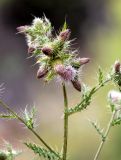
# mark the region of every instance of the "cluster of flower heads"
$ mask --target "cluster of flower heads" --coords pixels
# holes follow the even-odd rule
[[[81,66],[89,62],[90,58],[78,58],[77,55],[77,50],[72,50],[71,45],[72,40],[69,40],[70,35],[71,31],[67,28],[66,21],[61,31],[53,37],[53,28],[49,20],[45,17],[41,18],[35,18],[30,26],[21,26],[17,28],[18,32],[22,33],[26,36],[28,48],[28,52],[30,56],[34,56],[36,58],[38,65],[39,63],[39,68],[37,72],[37,78],[43,78],[47,82],[51,80],[56,77],[60,77],[61,81],[71,82],[74,87],[75,88],[79,91],[81,91],[81,85],[79,79],[79,70]]]

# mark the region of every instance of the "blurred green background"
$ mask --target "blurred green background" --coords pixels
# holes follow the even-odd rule
[[[92,62],[83,68],[82,81],[91,86],[95,84],[98,67],[99,65],[107,72],[110,67],[117,59],[121,59],[121,0],[53,0],[0,0],[0,83],[5,83],[5,92],[3,95],[3,100],[11,106],[19,113],[21,114],[28,103],[28,107],[34,104],[36,105],[38,110],[37,121],[37,130],[44,139],[50,143],[54,147],[61,151],[62,146],[63,130],[63,120],[62,116],[63,106],[63,101],[61,85],[55,81],[47,85],[41,81],[36,79],[37,66],[33,67],[34,61],[33,59],[27,59],[27,47],[25,41],[24,36],[16,34],[16,27],[21,25],[30,24],[34,16],[41,17],[44,13],[51,21],[55,29],[59,30],[62,25],[66,17],[68,25],[72,31],[72,35],[71,38],[77,38],[75,41],[75,47],[79,48],[80,56],[83,57],[90,57]],[[85,110],[70,117],[69,126],[70,127],[69,134],[69,138],[68,151],[70,160],[92,160],[99,144],[100,140],[96,132],[89,123],[88,119],[97,120],[104,129],[110,117],[110,113],[107,107],[107,94],[110,89],[115,87],[111,86],[107,86],[100,91],[94,96],[92,104]],[[28,140],[39,143],[35,137],[22,126],[19,122],[11,121],[6,121],[0,120],[0,149],[4,145],[3,140],[4,139],[12,143],[15,148],[23,149],[23,154],[16,159],[21,160],[30,160],[34,155],[24,147],[21,142]],[[121,160],[121,126],[112,129],[108,139],[103,149],[103,151],[99,159],[102,160]],[[80,101],[80,93],[74,90],[71,85],[67,85],[70,108]],[[4,111],[0,107],[1,112]]]

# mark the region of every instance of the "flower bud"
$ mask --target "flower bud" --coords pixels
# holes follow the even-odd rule
[[[43,66],[42,66],[38,69],[37,74],[37,78],[39,79],[44,77],[48,72],[47,68],[46,68]]]
[[[50,56],[52,55],[52,48],[51,48],[47,46],[46,46],[42,48],[42,51],[45,55]]]
[[[117,91],[113,90],[109,92],[108,95],[109,100],[112,104],[121,105],[121,93]]]
[[[32,55],[31,54],[35,51],[35,48],[31,47],[29,47],[28,50],[28,54]]]
[[[71,81],[74,88],[80,92],[81,92],[81,82],[80,84],[79,80],[75,79]]]
[[[89,63],[90,59],[91,58],[84,58],[86,57],[82,58],[79,59],[80,65],[85,65],[83,64]]]
[[[60,64],[59,64],[55,66],[54,69],[58,75],[59,74],[65,81],[69,81],[73,80],[76,74],[76,70],[71,66],[69,66],[65,67],[64,65]]]
[[[118,61],[116,61],[114,65],[115,74],[116,73],[120,73],[121,63]]]
[[[26,32],[28,28],[28,26],[21,26],[16,28],[19,33],[26,33]]]
[[[70,38],[70,33],[71,33],[69,29],[65,29],[67,30],[60,32],[60,35],[59,36],[62,41],[68,40],[69,36]]]

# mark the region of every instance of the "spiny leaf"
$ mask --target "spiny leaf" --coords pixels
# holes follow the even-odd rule
[[[115,119],[112,121],[112,126],[119,125],[121,124],[121,117],[119,117]]]
[[[98,74],[98,78],[99,84],[103,84],[103,78],[104,78],[102,69],[100,68],[102,67],[99,67]]]
[[[36,109],[34,105],[29,112],[27,109],[27,106],[25,109],[24,113],[23,118],[25,122],[27,127],[30,128],[34,128],[35,126],[35,119]]]
[[[42,147],[35,145],[37,144],[28,143],[24,143],[27,147],[34,151],[34,153],[40,155],[38,156],[43,157],[47,160],[59,160],[59,157],[58,157],[53,153],[49,151]]]
[[[97,122],[94,122],[90,120],[91,125],[94,127],[97,132],[101,137],[103,141],[105,140],[105,136],[103,132],[103,128],[102,130],[99,125],[98,126]]]
[[[10,114],[0,114],[0,118],[7,119],[16,119],[18,118],[14,115]]]
[[[73,108],[68,109],[67,113],[69,114],[67,115],[70,115],[77,112],[81,112],[82,110],[86,109],[89,104],[90,106],[92,96],[95,92],[95,89],[97,88],[93,87],[92,89],[83,94],[83,98],[82,101]]]
[[[67,25],[66,20],[65,20],[62,30],[63,31],[67,29]]]

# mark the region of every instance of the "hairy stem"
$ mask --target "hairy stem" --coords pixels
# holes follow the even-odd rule
[[[0,105],[5,109],[11,113],[13,115],[21,122],[35,135],[41,142],[41,144],[42,142],[44,146],[53,153],[60,159],[61,159],[59,155],[43,140],[43,138],[42,138],[37,134],[39,133],[35,133],[37,132],[33,129],[28,127],[25,121],[17,114],[15,113],[17,112],[15,112],[6,104],[4,102],[0,100]]]
[[[67,111],[68,107],[68,102],[66,90],[65,84],[63,82],[62,86],[63,84],[63,89],[64,103],[64,136],[63,149],[63,160],[66,160],[67,154],[67,149],[68,135],[68,115],[66,111]]]
[[[97,160],[99,156],[104,145],[107,138],[112,125],[112,121],[113,121],[116,113],[116,109],[112,114],[111,118],[109,122],[104,136],[106,138],[102,139],[102,140],[95,155],[94,160]]]

